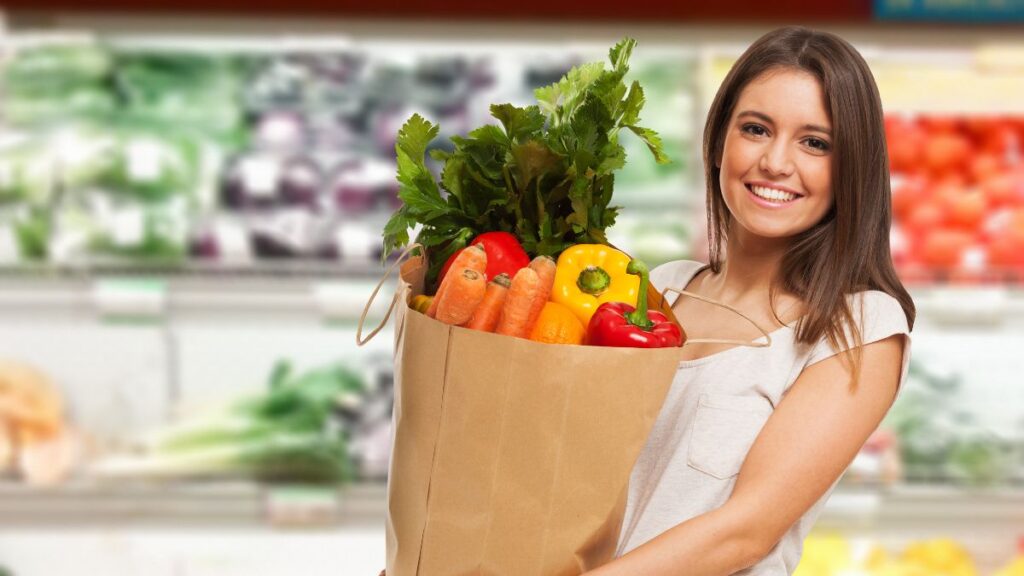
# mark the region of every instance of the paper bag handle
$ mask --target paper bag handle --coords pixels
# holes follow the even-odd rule
[[[369,309],[382,286],[396,266],[402,263],[406,257],[414,248],[418,247],[422,250],[425,250],[424,246],[419,243],[415,242],[408,245],[399,257],[389,266],[371,294],[362,312],[357,326],[356,339],[358,346],[363,346],[373,338],[387,323],[397,301],[398,295],[397,290],[392,299],[391,303],[384,318],[378,327],[368,334],[364,340],[362,337],[362,332],[365,319]]]
[[[714,344],[734,344],[755,347],[769,347],[771,344],[771,336],[748,316],[731,306],[697,294],[683,290],[679,290],[672,288],[665,288],[661,294],[663,301],[665,300],[665,291],[671,291],[703,301],[709,304],[730,310],[743,318],[752,324],[757,330],[763,334],[767,341],[762,343],[744,340],[707,338],[703,339],[694,339],[688,340],[682,345],[703,343]]]

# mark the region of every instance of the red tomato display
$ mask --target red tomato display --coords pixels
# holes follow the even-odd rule
[[[959,230],[939,228],[931,231],[923,238],[922,249],[923,261],[927,264],[938,267],[951,268],[960,264],[966,250],[974,244],[974,238],[972,234]]]
[[[1024,118],[1002,116],[894,115],[886,118],[885,126],[892,173],[892,201],[894,230],[901,231],[899,247],[893,249],[894,262],[916,276],[922,269],[933,278],[936,271],[952,281],[990,277],[985,271],[1016,271],[1018,280],[1024,281]]]

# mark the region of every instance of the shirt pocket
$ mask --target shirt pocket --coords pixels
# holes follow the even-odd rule
[[[688,466],[719,479],[727,479],[738,474],[744,460],[760,431],[773,411],[770,401],[763,396],[733,395],[706,393],[700,395],[690,438],[688,452]]]

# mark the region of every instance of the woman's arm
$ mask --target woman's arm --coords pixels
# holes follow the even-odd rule
[[[860,379],[853,387],[849,385],[850,375],[837,355],[819,362],[803,371],[762,429],[744,462],[729,500],[720,508],[693,518],[676,526],[625,555],[587,574],[591,576],[643,575],[648,576],[686,574],[690,576],[719,576],[731,574],[756,563],[772,549],[787,531],[828,489],[845,470],[869,436],[877,427],[893,402],[900,376],[904,337],[896,335],[864,346]]]

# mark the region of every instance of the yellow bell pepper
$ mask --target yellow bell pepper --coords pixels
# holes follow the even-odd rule
[[[577,244],[563,251],[557,261],[555,276],[550,300],[565,305],[578,317],[585,327],[589,325],[591,317],[600,305],[606,302],[624,302],[636,307],[641,277],[625,272],[631,257],[616,249],[602,244]]]
[[[433,296],[417,295],[412,300],[409,307],[419,312],[425,314],[429,308],[434,297]]]

